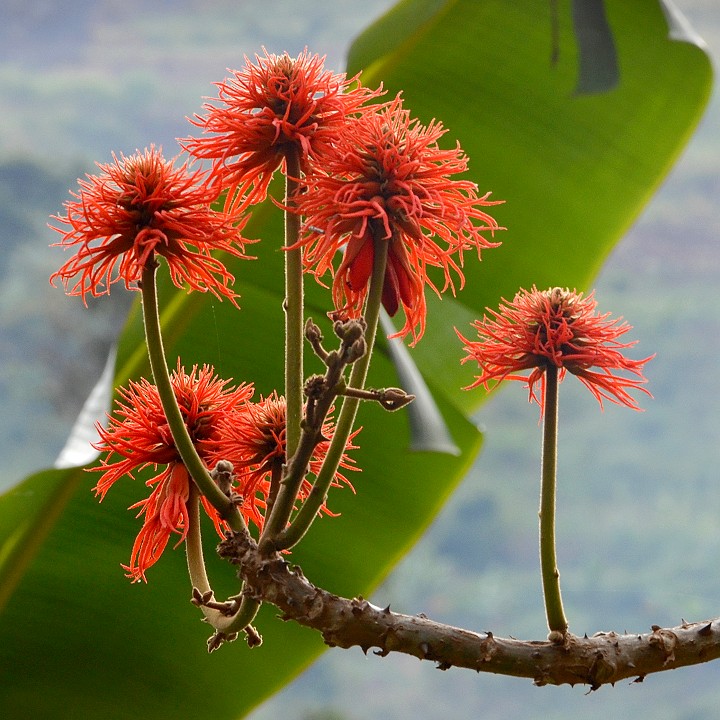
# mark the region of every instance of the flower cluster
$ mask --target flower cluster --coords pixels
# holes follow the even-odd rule
[[[480,233],[499,229],[497,222],[481,208],[497,203],[477,194],[476,184],[453,177],[467,171],[467,159],[458,146],[448,150],[439,148],[438,141],[445,132],[441,123],[433,121],[426,127],[410,117],[399,96],[390,103],[350,121],[349,131],[338,137],[332,149],[305,179],[297,201],[297,211],[305,217],[305,234],[300,244],[305,247],[305,265],[319,278],[329,271],[333,273],[333,298],[337,309],[356,317],[362,313],[378,243],[389,245],[382,297],[384,307],[392,317],[402,304],[407,320],[398,335],[412,334],[415,343],[424,333],[426,313],[424,290],[426,284],[438,291],[428,275],[428,267],[440,268],[444,277],[442,290],[455,289],[451,271],[457,274],[461,288],[465,278],[461,270],[464,250],[496,247],[499,243],[490,242]],[[338,268],[334,269],[335,255],[342,248],[345,254]]]
[[[398,335],[411,335],[415,343],[423,336],[426,319],[425,284],[439,292],[463,285],[463,251],[498,246],[481,233],[498,230],[498,224],[483,208],[497,203],[477,194],[475,183],[455,177],[467,171],[467,159],[458,146],[442,150],[437,143],[446,131],[438,121],[423,126],[405,109],[399,96],[389,103],[370,105],[383,91],[363,88],[355,78],[326,71],[321,58],[305,51],[296,58],[265,53],[220,84],[217,103],[205,105],[207,114],[192,121],[205,131],[199,138],[185,138],[182,146],[195,158],[213,161],[209,174],[191,170],[188,163],[176,168],[153,147],[100,167],[101,173],[79,181],[80,191],[66,206],[66,215],[54,217],[63,236],[58,245],[76,249],[75,255],[50,277],[61,280],[69,294],[85,296],[107,293],[112,283],[123,280],[127,288],[135,285],[158,254],[166,258],[174,285],[234,298],[233,277],[213,252],[221,250],[242,258],[246,241],[239,235],[248,218],[242,211],[265,198],[272,176],[293,151],[299,164],[301,187],[288,209],[304,217],[305,234],[292,247],[303,247],[305,269],[319,279],[329,271],[333,274],[333,299],[336,311],[354,318],[362,314],[378,243],[389,246],[381,301],[391,316],[402,306],[406,321]],[[427,271],[437,267],[444,282],[438,289]],[[210,208],[227,191],[224,212]],[[345,255],[335,269],[336,255],[342,250]]]
[[[111,164],[97,164],[102,173],[79,180],[80,191],[73,200],[66,203],[66,215],[53,217],[62,226],[53,228],[64,235],[57,245],[75,250],[75,254],[49,280],[60,279],[68,294],[85,297],[109,293],[111,284],[121,279],[128,288],[141,279],[143,270],[155,261],[157,254],[166,259],[174,285],[227,297],[234,301],[236,296],[231,286],[234,279],[221,262],[210,254],[214,251],[223,251],[242,258],[244,241],[240,234],[244,222],[236,212],[216,212],[210,207],[219,194],[208,186],[202,173],[191,171],[187,163],[178,167],[164,159],[160,150],[151,147],[130,156],[114,156]]]
[[[110,417],[107,429],[97,425],[101,440],[95,447],[107,456],[93,470],[103,473],[94,488],[101,501],[115,482],[149,466],[155,469],[164,466],[163,470],[145,483],[152,491],[149,497],[131,506],[139,509],[138,516],[144,516],[143,525],[133,546],[130,562],[126,569],[133,580],[145,580],[145,573],[160,557],[173,533],[179,536],[178,543],[184,541],[188,531],[188,500],[192,480],[180,457],[168,425],[157,388],[146,380],[131,382],[127,388],[120,388],[115,415]],[[171,383],[189,434],[201,459],[206,460],[217,439],[221,418],[247,404],[253,395],[253,386],[244,384],[232,389],[227,381],[219,379],[210,366],[196,367],[187,374],[179,365],[171,377]],[[202,496],[202,505],[222,538],[227,528],[214,507]],[[259,514],[251,501],[241,508],[247,519],[255,521]]]
[[[225,460],[230,462],[241,481],[239,485],[243,495],[252,497],[261,494],[269,503],[273,503],[273,477],[277,482],[286,460],[286,399],[274,392],[267,397],[244,405],[236,411],[225,416],[222,423],[218,441],[213,448],[212,456],[215,461]],[[308,464],[310,474],[317,475],[327,454],[334,432],[334,424],[329,415],[322,427],[322,439],[316,446]],[[349,437],[343,456],[339,464],[340,468],[355,470],[352,460],[348,456],[346,452],[357,448],[352,444],[358,430]],[[304,501],[313,487],[307,478],[302,482],[297,498],[300,502]],[[341,472],[337,472],[331,485],[335,487],[346,485],[354,490],[353,486]],[[331,514],[324,506],[322,511]]]
[[[277,599],[254,583],[224,602],[216,601],[205,570],[198,515],[201,506],[226,546],[240,539],[241,582],[253,580],[252,553],[264,561],[295,546],[319,514],[332,514],[325,504],[328,487],[354,487],[345,474],[358,469],[350,455],[359,430],[352,431],[359,401],[371,400],[392,411],[415,398],[395,388],[371,391],[365,387],[381,305],[393,317],[402,309],[405,323],[394,335],[417,343],[426,331],[426,285],[438,295],[464,287],[464,255],[498,247],[494,234],[502,228],[487,209],[498,204],[466,177],[469,161],[459,145],[444,144],[445,127],[434,119],[426,125],[412,117],[399,94],[389,101],[377,102],[384,93],[324,69],[324,59],[305,50],[297,57],[265,53],[217,85],[218,93],[191,122],[202,133],[179,141],[190,161],[167,161],[155,146],[98,166],[100,173],[85,177],[52,228],[63,236],[56,245],[75,252],[50,278],[87,303],[88,296],[107,295],[115,282],[140,291],[148,356],[157,386],[143,379],[120,389],[106,428],[98,424],[100,463],[90,470],[101,474],[93,490],[101,502],[116,482],[142,473],[150,495],[130,506],[143,521],[124,569],[133,582],[143,581],[172,538],[185,543],[194,599],[215,631],[208,644],[210,650],[246,631],[250,647],[262,641],[250,624],[263,601]],[[478,340],[469,340],[456,330],[467,354],[461,362],[476,361],[481,371],[468,389],[508,380],[524,381],[544,420],[540,522],[540,559],[550,641],[564,642],[568,627],[560,595],[554,536],[558,384],[568,372],[578,377],[602,406],[604,399],[639,410],[633,391],[645,392],[643,370],[650,358],[626,359],[628,323],[597,312],[595,298],[557,286],[541,292],[533,285],[474,323]],[[274,204],[285,212],[285,398],[275,391],[255,401],[253,384],[230,385],[206,365],[168,372],[156,286],[156,268],[165,263],[175,287],[209,293],[237,304],[234,280],[218,253],[246,259],[244,231],[252,205],[265,201],[277,170],[286,175],[285,200]],[[333,327],[340,350],[326,351],[319,327],[308,317],[303,338],[304,273],[311,273],[321,285],[330,274]],[[326,373],[305,378],[303,339],[309,342]],[[336,398],[344,398],[337,426],[332,417]],[[193,170],[194,161],[207,164],[207,170]],[[248,525],[258,544],[248,543]]]
[[[364,111],[365,104],[380,93],[360,86],[357,76],[349,79],[343,74],[335,74],[324,69],[324,59],[305,50],[295,59],[286,54],[257,56],[255,65],[246,57],[245,69],[233,72],[233,76],[218,84],[217,104],[205,104],[206,116],[196,116],[193,123],[208,133],[198,138],[188,138],[183,141],[184,148],[195,157],[213,160],[213,174],[228,192],[228,202],[247,206],[262,201],[275,171],[282,166],[289,152],[297,152],[301,171],[307,172],[312,160],[324,155],[343,133],[346,120],[356,113]]]
[[[404,309],[406,323],[398,334],[419,340],[425,329],[425,284],[439,292],[463,283],[463,252],[497,246],[482,234],[498,230],[498,223],[483,209],[495,203],[478,194],[473,182],[456,177],[467,170],[467,159],[458,146],[445,150],[437,144],[446,131],[438,121],[425,126],[410,117],[399,96],[389,103],[374,104],[384,91],[364,88],[358,78],[326,71],[323,58],[304,51],[297,57],[265,53],[218,85],[218,97],[190,122],[204,131],[180,142],[192,159],[211,162],[206,172],[168,160],[154,146],[99,166],[99,173],[82,179],[63,215],[54,216],[61,246],[75,252],[50,278],[63,284],[67,293],[84,298],[110,293],[110,285],[122,281],[127,289],[138,287],[163,257],[175,286],[236,300],[234,278],[217,255],[221,252],[245,259],[247,208],[265,199],[274,173],[281,168],[300,191],[288,197],[286,211],[305,217],[305,234],[287,242],[286,250],[302,248],[304,268],[319,279],[329,271],[333,274],[333,303],[339,316],[357,317],[363,314],[377,249],[382,242],[388,248],[381,301],[391,316]],[[253,403],[253,386],[231,387],[207,366],[186,373],[179,364],[170,380],[192,443],[207,469],[223,460],[233,464],[232,487],[223,487],[246,520],[260,529],[274,502],[286,463],[286,402],[276,392]],[[114,483],[149,466],[157,471],[147,482],[151,495],[133,506],[144,519],[126,568],[132,580],[143,580],[174,534],[183,543],[190,528],[188,503],[193,481],[176,448],[157,388],[144,379],[120,391],[116,412],[106,429],[100,428],[101,476],[94,490],[102,499]],[[307,468],[309,475],[318,475],[336,428],[328,416]],[[354,468],[348,456],[355,433],[349,435],[332,484],[352,486],[342,472]],[[221,536],[229,527],[204,495],[201,503]],[[302,504],[313,486],[305,477],[295,501]],[[436,288],[427,271],[436,267],[444,284]],[[154,301],[143,312],[157,312]]]
[[[219,379],[210,366],[195,367],[187,374],[179,364],[171,378],[171,383],[193,445],[204,463],[212,469],[220,460],[230,461],[234,467],[233,484],[227,491],[246,520],[261,529],[272,488],[273,472],[277,481],[285,461],[286,416],[284,399],[274,394],[257,402],[251,401],[255,390],[249,383],[230,388],[229,381]],[[144,521],[132,549],[130,563],[125,568],[132,581],[146,580],[146,571],[160,558],[172,534],[178,535],[178,545],[186,539],[190,523],[188,503],[192,479],[179,454],[167,423],[157,388],[145,379],[120,389],[114,416],[110,416],[108,427],[97,426],[101,440],[95,446],[104,456],[100,465],[91,469],[102,474],[94,489],[101,501],[117,480],[148,468],[165,468],[145,482],[151,490],[149,497],[131,506]],[[323,440],[317,445],[310,462],[310,472],[317,474],[326,455],[335,428],[329,419],[323,426]],[[201,495],[201,503],[221,539],[229,529],[215,508]],[[297,497],[301,503],[313,485],[305,479]],[[333,481],[333,486],[351,485],[339,471]],[[345,453],[339,467],[355,469]],[[345,450],[352,450],[355,433],[348,442]]]
[[[530,291],[520,290],[511,303],[503,299],[499,312],[489,309],[490,316],[473,324],[478,334],[478,341],[469,341],[456,331],[464,345],[467,354],[462,361],[475,360],[482,372],[468,389],[482,385],[487,389],[491,381],[518,380],[526,382],[530,400],[538,403],[542,412],[545,401],[545,379],[547,368],[553,365],[560,370],[560,379],[568,372],[578,377],[602,406],[603,398],[639,410],[637,402],[628,391],[634,389],[650,394],[642,385],[645,381],[643,367],[653,356],[638,360],[626,358],[621,351],[633,346],[636,342],[623,342],[619,339],[632,328],[620,318],[611,319],[609,313],[599,315],[595,311],[597,304],[592,293],[585,298],[582,293],[557,287],[541,292],[534,285]],[[526,370],[532,371],[528,376],[516,374]],[[538,382],[540,386],[539,398],[536,389]],[[628,377],[615,371],[628,372]]]

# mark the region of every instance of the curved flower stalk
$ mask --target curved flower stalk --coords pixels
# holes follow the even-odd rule
[[[94,488],[101,501],[116,482],[150,466],[156,469],[164,464],[165,469],[145,482],[152,490],[149,497],[130,507],[139,509],[138,516],[143,516],[143,525],[133,545],[129,566],[124,566],[133,581],[146,580],[146,571],[158,561],[172,534],[178,535],[177,545],[186,539],[190,522],[188,503],[192,479],[179,454],[168,425],[157,388],[145,379],[120,389],[114,416],[109,416],[108,428],[97,425],[101,440],[94,447],[106,455],[100,465],[91,470],[103,473]],[[247,404],[253,395],[253,386],[244,384],[234,388],[214,374],[213,368],[206,365],[199,369],[196,365],[188,374],[179,364],[170,381],[191,439],[201,459],[207,462],[210,451],[217,439],[222,418]],[[229,528],[216,509],[202,495],[200,501],[222,539]],[[238,507],[247,520],[255,520],[259,513],[250,498]]]
[[[167,262],[173,283],[178,287],[211,292],[217,297],[225,296],[235,303],[236,296],[231,286],[234,279],[220,260],[212,256],[212,251],[223,251],[244,259],[244,240],[239,234],[246,221],[236,212],[216,212],[210,208],[218,193],[207,185],[204,174],[190,170],[188,162],[178,167],[164,159],[160,150],[153,146],[130,156],[113,156],[113,163],[97,165],[101,172],[78,181],[80,190],[66,205],[66,215],[53,217],[62,226],[52,228],[64,235],[57,246],[75,249],[75,255],[50,277],[51,284],[59,278],[69,295],[96,296],[109,293],[111,284],[122,280],[127,289],[140,281],[143,272],[160,254]]]
[[[324,57],[309,53],[306,48],[296,59],[287,54],[255,56],[255,64],[246,56],[244,69],[233,71],[232,77],[216,84],[218,88],[217,104],[205,104],[205,116],[196,115],[191,122],[208,134],[195,138],[187,138],[182,141],[184,148],[194,157],[212,160],[214,177],[228,190],[228,203],[246,205],[258,203],[265,199],[268,187],[275,171],[282,166],[290,153],[297,155],[300,172],[307,172],[311,160],[327,151],[341,133],[348,117],[363,110],[365,103],[381,94],[359,85],[359,75],[349,79],[343,74],[335,74],[324,69]]]
[[[463,252],[499,246],[482,235],[500,229],[496,221],[482,208],[499,203],[488,199],[489,194],[478,196],[476,184],[453,177],[467,171],[467,159],[458,145],[449,151],[439,148],[438,141],[446,132],[441,123],[433,121],[426,127],[410,117],[399,95],[391,103],[352,121],[349,130],[338,138],[331,151],[303,182],[303,190],[296,199],[297,212],[305,217],[303,245],[305,266],[319,279],[327,272],[334,274],[333,297],[337,310],[355,317],[361,315],[379,242],[388,246],[382,298],[383,307],[393,317],[402,304],[406,320],[398,336],[412,335],[414,345],[422,336],[425,328],[426,306],[423,288],[428,285],[438,293],[449,288],[455,291],[453,272],[463,287]],[[429,267],[440,267],[445,281],[440,291],[427,274]],[[337,252],[344,248],[344,255],[337,270],[334,265]]]
[[[559,384],[567,372],[576,375],[602,405],[604,399],[638,410],[639,406],[628,390],[635,389],[651,395],[642,385],[645,381],[643,367],[651,358],[636,360],[625,358],[621,351],[633,346],[635,342],[623,342],[619,339],[632,328],[620,319],[610,319],[609,313],[600,315],[595,312],[596,302],[592,294],[585,298],[581,293],[557,287],[541,292],[534,286],[530,291],[520,290],[512,302],[503,301],[499,311],[488,310],[490,316],[474,323],[479,339],[471,342],[455,330],[465,346],[466,357],[461,361],[476,360],[482,372],[468,389],[483,385],[486,389],[492,380],[518,380],[526,382],[530,400],[537,402],[544,417],[540,509],[540,560],[544,599],[550,640],[556,643],[564,643],[568,628],[561,596],[555,546],[555,521]],[[530,369],[528,377],[516,373]],[[540,383],[540,398],[535,392]],[[630,377],[621,374],[617,371],[629,373]]]

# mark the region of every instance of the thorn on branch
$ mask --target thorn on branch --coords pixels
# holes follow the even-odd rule
[[[351,611],[354,616],[358,616],[363,614],[369,605],[367,601],[361,596],[357,596],[351,600]]]
[[[710,636],[712,633],[712,622],[710,622],[698,630],[698,635],[703,636],[701,637]]]
[[[653,624],[652,629],[652,634],[649,639],[649,643],[659,648],[664,656],[664,667],[675,661],[675,650],[678,639],[677,635],[672,631]]]

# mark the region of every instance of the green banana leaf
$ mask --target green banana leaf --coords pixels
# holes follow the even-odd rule
[[[334,592],[350,596],[369,593],[413,543],[461,479],[480,448],[481,436],[467,416],[484,394],[462,392],[473,371],[458,364],[462,353],[452,326],[467,330],[468,322],[524,285],[585,287],[671,165],[698,120],[709,95],[712,69],[703,51],[657,0],[562,3],[406,0],[360,36],[349,52],[349,72],[363,69],[364,84],[383,82],[390,95],[402,90],[408,107],[425,122],[435,116],[449,128],[448,143],[459,139],[471,159],[471,178],[506,203],[493,213],[508,230],[502,233],[503,247],[466,260],[467,285],[456,298],[430,299],[427,335],[409,355],[395,345],[381,341],[369,381],[374,387],[409,383],[424,398],[419,410],[389,414],[373,406],[362,407],[356,459],[363,472],[350,474],[357,493],[334,491],[328,504],[340,517],[321,519],[292,557],[312,580]],[[272,608],[265,608],[257,623],[266,642],[252,652],[239,641],[208,656],[204,641],[210,632],[191,605],[182,550],[169,551],[149,573],[149,585],[130,585],[119,566],[126,561],[139,523],[126,508],[143,496],[142,478],[115,486],[100,506],[90,491],[97,476],[79,467],[35,473],[0,498],[0,685],[0,715],[5,718],[148,717],[240,717],[303,669],[324,647],[316,634],[277,619]],[[256,212],[246,234],[263,239],[253,249],[259,260],[229,263],[238,280],[242,308],[160,287],[170,366],[179,355],[185,364],[211,362],[222,376],[253,382],[265,394],[283,382],[281,214],[270,204]],[[114,373],[117,385],[148,372],[142,345],[141,317],[136,304],[120,342]],[[213,534],[206,528],[211,574],[219,596],[236,588],[227,566],[212,557]],[[327,290],[309,281],[308,312],[321,321],[328,306]]]
[[[422,120],[441,119],[469,156],[471,173],[480,190],[508,203],[494,213],[508,230],[498,235],[504,247],[484,253],[482,263],[466,262],[466,287],[455,300],[428,298],[433,322],[412,357],[436,389],[466,411],[476,408],[483,395],[461,390],[472,380],[473,367],[452,362],[436,348],[455,347],[454,326],[462,330],[486,307],[497,307],[499,297],[512,298],[519,287],[563,285],[583,290],[661,181],[689,137],[710,94],[711,70],[701,42],[663,0],[545,2],[462,1],[446,3],[428,0],[421,2],[403,2],[355,41],[348,60],[351,73],[366,67],[363,77],[382,80],[390,95],[402,90],[408,107]]]

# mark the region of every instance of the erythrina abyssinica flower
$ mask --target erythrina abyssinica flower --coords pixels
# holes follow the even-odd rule
[[[269,397],[242,405],[234,412],[225,416],[222,422],[218,440],[211,455],[215,461],[224,460],[231,462],[236,474],[237,492],[243,497],[257,495],[269,496],[273,474],[281,471],[286,462],[286,399],[274,392]],[[322,439],[315,448],[308,466],[309,473],[317,475],[327,454],[334,432],[334,423],[329,418],[322,426]],[[355,431],[348,440],[339,467],[351,470],[357,470],[347,452],[357,448],[351,443],[359,431]],[[302,503],[312,488],[312,484],[304,478],[298,494],[298,500]],[[346,485],[353,489],[352,485],[342,473],[337,472],[331,485],[335,487]],[[330,513],[324,505],[322,511]]]
[[[472,323],[480,338],[476,341],[469,341],[456,330],[468,353],[461,361],[475,360],[479,365],[481,373],[467,389],[483,385],[487,390],[490,381],[519,380],[526,382],[530,400],[538,403],[543,414],[545,400],[545,381],[547,367],[554,366],[559,369],[561,380],[567,371],[578,377],[603,407],[603,399],[638,410],[638,404],[628,391],[634,389],[650,394],[642,385],[646,380],[643,375],[644,366],[653,356],[638,360],[626,358],[621,351],[635,345],[637,341],[621,342],[620,338],[632,328],[620,318],[610,319],[610,313],[597,314],[594,293],[584,297],[582,293],[557,287],[541,292],[535,286],[529,291],[519,290],[512,302],[502,301],[499,311],[487,309],[491,316]],[[526,370],[532,371],[528,376],[516,374]],[[629,376],[620,375],[615,371],[628,372]],[[540,397],[535,390],[540,383]]]
[[[218,297],[225,296],[235,302],[236,295],[230,286],[234,279],[220,260],[210,255],[214,251],[222,251],[245,258],[240,231],[245,222],[238,213],[216,212],[210,208],[218,193],[207,185],[203,174],[190,170],[188,162],[178,167],[163,158],[161,151],[152,146],[131,156],[113,156],[113,163],[97,165],[102,172],[79,181],[79,193],[72,193],[76,199],[65,204],[67,215],[54,217],[62,226],[52,228],[64,235],[57,246],[74,249],[76,254],[50,277],[51,283],[60,278],[68,295],[95,296],[109,293],[111,284],[122,279],[127,289],[141,278],[143,270],[160,254],[167,261],[173,283],[181,289],[185,285],[194,290],[211,292]]]
[[[192,480],[177,451],[163,410],[157,388],[145,379],[120,389],[114,416],[110,416],[107,428],[97,426],[101,440],[94,446],[102,453],[106,453],[99,466],[91,469],[103,473],[94,489],[102,501],[112,485],[123,477],[133,477],[133,473],[150,466],[157,470],[160,465],[166,467],[145,483],[152,490],[149,497],[131,506],[139,509],[138,516],[143,516],[143,525],[133,545],[129,566],[124,566],[133,581],[146,580],[145,572],[160,558],[172,534],[178,534],[178,545],[186,539],[189,518],[187,504]],[[171,376],[172,386],[191,438],[201,459],[207,463],[209,449],[217,439],[221,419],[249,402],[253,394],[253,386],[244,384],[234,388],[228,387],[229,381],[219,379],[210,366],[196,367],[187,374],[179,365]],[[202,504],[221,538],[228,528],[213,506],[201,497]],[[258,521],[259,513],[250,501],[239,507],[248,520]]]
[[[427,283],[438,293],[427,272],[429,267],[441,268],[444,275],[443,291],[449,287],[455,290],[451,271],[456,274],[462,288],[464,277],[461,269],[464,250],[496,247],[499,243],[491,242],[480,233],[499,229],[497,222],[481,208],[499,203],[477,195],[477,187],[473,182],[452,177],[467,170],[467,158],[458,146],[448,150],[438,147],[438,141],[446,132],[441,123],[434,121],[426,126],[411,118],[399,95],[391,102],[352,121],[347,131],[338,137],[332,149],[306,178],[297,199],[297,211],[305,216],[304,233],[300,243],[305,246],[304,262],[319,280],[327,271],[334,274],[333,297],[336,308],[354,318],[361,314],[372,271],[376,245],[383,242],[389,244],[382,300],[385,308],[392,317],[402,304],[406,323],[397,336],[412,334],[414,344],[422,337],[425,328],[426,306],[424,287]],[[344,257],[335,271],[334,264],[337,251],[344,248]]]
[[[295,59],[286,54],[257,56],[255,64],[246,56],[244,69],[233,71],[233,76],[218,84],[217,104],[205,104],[206,116],[197,116],[191,122],[209,135],[182,140],[184,148],[195,157],[212,160],[214,177],[229,189],[228,202],[245,206],[263,201],[274,172],[282,165],[289,149],[297,150],[301,171],[306,172],[311,159],[322,153],[336,140],[349,116],[362,111],[364,104],[380,94],[359,85],[358,76],[349,79],[343,74],[335,74],[324,69],[324,59],[305,50]]]

